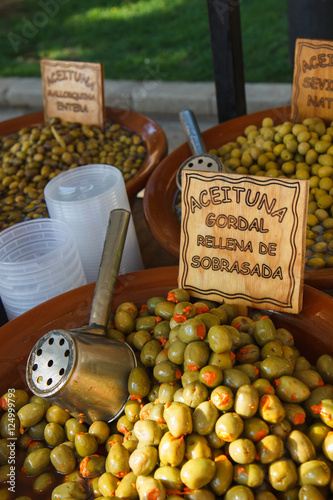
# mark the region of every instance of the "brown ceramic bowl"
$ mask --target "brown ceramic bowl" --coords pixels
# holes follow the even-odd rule
[[[91,283],[65,293],[39,305],[14,319],[0,328],[1,353],[0,358],[0,391],[4,392],[8,386],[23,387],[25,383],[25,365],[28,355],[35,343],[41,336],[55,328],[69,329],[79,327],[88,323],[95,284]],[[302,312],[296,315],[274,312],[269,313],[276,325],[290,329],[295,336],[301,353],[313,361],[322,353],[329,353],[333,355],[332,330],[333,320],[333,297],[312,287],[304,285],[304,299]],[[139,305],[144,303],[149,298],[153,296],[163,296],[170,290],[177,287],[178,266],[151,269],[123,275],[118,278],[113,300],[113,310],[123,301],[131,301]]]
[[[129,199],[144,188],[149,177],[154,169],[167,154],[167,141],[163,130],[155,121],[146,116],[130,110],[110,107],[106,107],[106,119],[113,121],[139,134],[145,141],[147,148],[147,155],[141,167],[135,176],[126,183],[126,188]],[[0,136],[6,135],[17,131],[24,127],[29,127],[44,122],[44,112],[37,112],[0,122]]]
[[[186,141],[163,159],[151,176],[146,186],[144,198],[144,212],[147,223],[154,237],[160,245],[174,257],[179,258],[180,236],[180,226],[173,209],[175,198],[178,191],[176,183],[176,173],[179,167],[192,153]],[[265,117],[272,117],[275,124],[290,120],[290,107],[283,107],[263,111],[239,117],[220,124],[204,131],[202,135],[207,151],[218,147],[225,143],[235,140],[238,136],[243,134],[244,129],[249,125],[255,125],[259,126]],[[318,289],[333,289],[333,269],[326,268],[317,270],[305,270],[305,283]]]
[[[90,310],[94,289],[94,284],[89,284],[52,299],[23,314],[0,328],[1,353],[0,358],[0,396],[10,388],[27,388],[25,380],[25,368],[28,356],[33,346],[41,336],[55,328],[69,329],[84,325],[89,321]],[[304,286],[304,307],[299,315],[268,312],[277,327],[284,327],[290,330],[295,338],[295,342],[301,353],[314,363],[320,354],[327,353],[333,355],[332,333],[333,317],[333,298],[324,293],[309,286]],[[151,296],[165,296],[167,292],[177,286],[178,266],[146,270],[118,277],[113,303],[113,309],[125,301],[132,301],[139,305],[145,302]],[[22,490],[25,486],[25,481],[16,480],[17,487],[16,496],[22,494],[28,495],[28,486]],[[16,466],[19,473],[19,457]],[[43,494],[37,497],[47,499]],[[31,484],[31,477],[26,480]]]

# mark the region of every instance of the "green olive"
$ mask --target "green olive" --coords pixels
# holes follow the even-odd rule
[[[50,422],[45,426],[44,431],[44,438],[48,446],[53,447],[55,447],[59,445],[63,442],[64,442],[66,438],[66,434],[64,429],[61,425],[54,422]]]
[[[225,369],[223,372],[223,384],[235,391],[243,385],[250,385],[251,383],[250,379],[249,378],[245,373],[240,370],[236,368],[232,368],[230,369]]]
[[[16,412],[23,406],[29,402],[29,396],[25,390],[19,389],[10,390],[3,394],[0,399],[0,406],[2,410],[6,411],[10,408]]]
[[[323,354],[317,359],[316,364],[316,369],[319,374],[322,378],[324,380],[325,384],[332,384],[333,382],[333,357],[328,354]]]
[[[220,352],[230,351],[233,345],[232,336],[228,329],[223,325],[215,325],[210,328],[208,332],[208,336],[207,337],[210,349],[216,353],[222,353]]]
[[[245,485],[251,488],[259,488],[263,483],[265,476],[264,470],[262,465],[255,463],[250,463],[252,464],[247,464],[239,466],[238,464],[233,467],[234,479],[237,484]]]
[[[230,325],[234,319],[239,315],[236,306],[230,304],[225,303],[217,307],[219,309],[226,312],[227,314],[227,321]]]
[[[309,369],[303,369],[305,370],[300,369],[296,370],[296,368],[293,373],[293,376],[304,383],[310,390],[311,392],[314,388],[319,387],[324,385],[324,383],[322,377],[315,370]]]
[[[166,300],[165,297],[159,296],[155,296],[157,297],[152,297],[147,300],[147,307],[149,315],[155,315],[155,308],[157,304]]]
[[[218,386],[222,383],[223,377],[222,369],[221,371],[217,366],[213,365],[207,365],[203,367],[202,367],[199,373],[199,378],[200,382],[201,382],[209,388],[214,388]]]
[[[175,304],[174,304],[169,301],[160,301],[155,307],[155,315],[163,319],[163,320],[167,320],[169,321],[173,317],[175,309]]]
[[[193,489],[199,489],[206,485],[213,479],[215,472],[215,464],[212,460],[205,458],[196,458],[188,460],[182,467],[181,470],[181,480],[188,488]]]
[[[160,426],[156,421],[152,420],[138,420],[134,425],[134,434],[139,441],[141,445],[149,445],[154,446],[158,445],[161,439],[162,435],[162,430]]]
[[[156,446],[144,445],[138,448],[132,452],[129,458],[129,464],[131,469],[136,476],[143,475],[149,475],[155,468],[158,461],[158,452]]]
[[[230,456],[233,461],[239,464],[248,464],[252,463],[255,459],[256,455],[256,448],[254,444],[250,439],[244,438],[238,438],[229,443],[228,452]]]
[[[20,421],[21,428],[25,428],[33,426],[39,422],[43,418],[45,411],[43,406],[37,403],[27,403],[18,410],[17,415]]]
[[[292,459],[298,464],[304,463],[304,462],[315,459],[316,455],[316,451],[314,446],[310,439],[307,435],[300,431],[295,429],[291,431],[286,440],[286,446],[289,452]]]
[[[218,410],[222,411],[226,411],[232,408],[234,403],[234,395],[232,391],[229,387],[221,385],[221,386],[216,387],[211,393],[211,400]]]
[[[162,382],[171,383],[176,382],[181,379],[182,374],[181,370],[177,364],[169,360],[156,364],[153,370],[153,374],[155,378],[158,382]]]
[[[253,335],[258,345],[262,347],[268,342],[276,340],[276,329],[271,319],[267,317],[263,317],[262,319],[255,322],[253,326]]]
[[[105,465],[106,472],[109,472],[117,477],[121,477],[130,471],[129,461],[130,455],[129,451],[120,443],[116,442],[110,449],[107,456],[106,460]]]
[[[47,419],[42,418],[38,423],[33,426],[28,428],[27,433],[32,439],[37,440],[42,440],[44,437],[44,433],[45,429],[48,424],[46,420]]]
[[[44,472],[36,477],[33,483],[33,491],[36,493],[41,494],[45,494],[49,492],[51,488],[55,485],[56,480],[55,475],[51,472]]]
[[[103,421],[94,421],[90,426],[88,430],[89,433],[93,435],[96,439],[99,445],[105,443],[110,434],[110,429],[107,423]],[[139,402],[135,400],[130,400],[125,404],[130,403],[128,404],[132,403],[134,404],[130,406],[136,406],[137,410],[139,407]],[[125,407],[125,413],[128,419],[128,410],[126,414],[126,404]]]
[[[142,398],[148,395],[151,387],[150,381],[147,373],[144,368],[137,366],[131,370],[128,380],[128,391],[130,395],[134,395]]]
[[[91,478],[99,476],[104,472],[105,468],[105,462],[106,460],[104,456],[95,454],[93,455],[84,457],[81,461],[79,466],[80,470],[80,474],[85,478]]]
[[[209,445],[208,441],[205,436],[197,434],[198,433],[194,432],[186,438],[185,441],[185,456],[189,459],[197,458],[201,457],[208,458],[212,458],[212,451]]]
[[[76,481],[69,481],[59,485],[53,490],[52,495],[52,500],[65,499],[85,500],[86,498],[86,491],[83,485]]]
[[[36,450],[31,453],[27,455],[23,463],[23,470],[27,476],[36,476],[46,471],[50,463],[50,456],[51,450],[47,448],[42,448],[37,450]]]
[[[275,390],[274,388],[269,381],[265,378],[259,378],[253,382],[253,386],[257,391],[259,395],[259,397],[263,396],[265,394],[275,394]]]
[[[160,387],[159,388],[158,399],[162,404],[171,402],[170,403],[174,400],[174,396],[177,390],[179,390],[181,387],[180,383],[175,383],[171,382],[173,383],[161,383]]]
[[[165,408],[164,413],[164,418],[170,432],[173,436],[177,438],[183,435],[190,434],[192,433],[193,429],[192,413],[188,405],[182,403],[178,403],[174,402],[169,407]]]
[[[51,405],[47,410],[45,414],[45,417],[48,422],[54,422],[59,424],[60,425],[64,425],[69,418],[71,418],[70,414],[61,408],[55,405]]]
[[[258,392],[256,388],[249,384],[244,384],[238,388],[236,393],[235,398],[234,408],[237,414],[243,418],[248,418],[253,417],[256,413],[258,409],[259,403],[259,396]]]
[[[320,421],[314,423],[306,430],[306,434],[310,439],[316,450],[320,451],[322,448],[323,442],[326,436],[330,430],[330,428],[323,423],[324,422],[318,422]]]
[[[308,484],[301,487],[299,491],[299,500],[324,500],[325,498],[321,493],[318,488],[312,485]]]
[[[53,466],[59,473],[64,474],[68,474],[72,472],[75,468],[77,464],[76,463],[76,459],[74,451],[66,444],[60,444],[54,448],[51,452],[50,457],[51,462]]]
[[[293,372],[293,366],[289,360],[285,358],[273,355],[273,356],[268,357],[261,361],[259,365],[260,377],[265,378],[270,381],[277,379],[285,375],[291,376]]]
[[[176,341],[172,343],[168,349],[167,357],[171,362],[176,364],[179,365],[183,364],[184,360],[184,353],[187,346],[188,345],[178,339]]]
[[[195,408],[193,412],[193,426],[194,432],[196,432],[200,435],[204,436],[209,434],[215,429],[215,425],[216,421],[219,416],[219,411],[213,403],[209,401],[204,401]]]
[[[208,399],[209,392],[207,386],[198,380],[190,383],[185,386],[183,390],[183,397],[184,401],[188,407],[192,408],[196,408],[200,404]]]
[[[84,457],[88,455],[92,455],[97,452],[98,447],[98,443],[95,437],[87,432],[80,432],[75,435],[74,441],[75,447],[75,448],[80,457]]]
[[[259,414],[266,422],[271,423],[278,423],[285,419],[285,410],[279,398],[275,395],[265,394],[260,398],[259,409]]]
[[[331,472],[329,467],[324,461],[320,460],[310,460],[305,462],[300,465],[298,470],[299,482],[301,486],[309,484],[320,487],[325,486],[329,483],[331,476]]]
[[[275,490],[284,492],[289,490],[295,487],[298,481],[298,475],[296,467],[293,461],[289,459],[285,459],[281,458],[281,459],[275,461],[269,465],[268,475],[270,483]]]
[[[185,443],[183,434],[177,438],[172,434],[168,430],[162,437],[158,448],[161,465],[171,466],[174,467],[178,467],[183,461],[185,453]]]
[[[126,335],[127,335],[134,331],[135,327],[135,323],[133,318],[131,314],[129,312],[120,309],[116,313],[114,317],[115,326],[117,330]]]
[[[65,429],[67,440],[75,442],[74,441],[75,435],[78,433],[83,432],[87,432],[87,427],[85,423],[80,422],[75,418],[69,418],[65,423],[64,429]]]
[[[101,474],[98,480],[98,486],[100,493],[104,496],[114,496],[119,480],[118,478],[109,472],[103,472],[105,473]]]
[[[150,333],[146,330],[138,330],[140,331],[134,333],[132,340],[132,344],[136,350],[141,351],[144,345],[151,340],[152,340],[152,337]]]
[[[196,341],[205,339],[206,334],[206,327],[203,321],[195,317],[191,317],[191,318],[182,323],[179,329],[178,334],[179,339],[186,344]]]
[[[281,458],[284,452],[284,443],[282,439],[278,436],[269,434],[265,436],[257,442],[256,447],[259,457],[259,461],[263,464],[268,464],[272,462]]]
[[[153,493],[155,500],[165,500],[166,496],[165,489],[161,481],[150,476],[142,476],[137,477],[136,485],[137,491],[139,495],[140,500],[145,500],[150,498]]]
[[[156,469],[154,473],[154,478],[159,480],[167,490],[178,490],[178,491],[182,490],[183,486],[180,476],[180,469],[176,467],[166,466],[161,466]]]
[[[226,413],[220,416],[216,422],[215,429],[216,434],[223,440],[227,442],[231,442],[239,438],[243,431],[244,425],[242,418],[238,414],[234,412],[229,412],[231,413]]]
[[[255,344],[246,344],[236,352],[236,356],[237,362],[238,364],[253,363],[259,360],[261,355],[261,353],[259,347]]]
[[[208,363],[209,358],[210,352],[208,345],[206,343],[199,340],[200,341],[194,341],[187,344],[184,353],[184,362],[186,370],[199,370]],[[217,364],[215,363],[209,363],[210,364]]]
[[[232,486],[226,493],[224,497],[224,500],[236,500],[240,499],[245,500],[254,500],[255,498],[251,488],[248,487],[243,485],[235,485],[237,486]]]
[[[127,498],[130,500],[137,500],[138,494],[136,487],[136,482],[137,478],[133,472],[130,472],[124,476],[118,483],[117,488],[115,492],[115,496],[111,496],[111,500],[115,498],[115,499],[120,498]]]

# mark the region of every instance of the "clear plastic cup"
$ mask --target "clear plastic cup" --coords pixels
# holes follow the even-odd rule
[[[125,185],[121,172],[113,166],[101,164],[83,166],[60,173],[45,186],[44,193],[46,203],[51,218],[63,221],[70,227],[74,236],[88,283],[96,282],[110,213],[112,209],[121,208],[130,211],[130,207]],[[121,274],[142,270],[143,266],[141,255],[134,224],[131,217],[129,225],[121,262],[119,272]]]
[[[83,285],[87,283],[79,253],[71,230],[66,224],[60,221],[49,219],[36,219],[17,224],[0,232],[0,296],[7,315],[8,321],[12,319],[33,307],[60,294]]]

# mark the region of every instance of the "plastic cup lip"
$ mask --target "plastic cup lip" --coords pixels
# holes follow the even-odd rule
[[[16,293],[15,291],[12,293],[1,293],[2,301],[10,304],[14,306],[18,304],[27,304],[31,305],[37,302],[48,300],[48,299],[64,293],[75,288],[77,288],[86,284],[86,278],[84,273],[80,273],[73,279],[66,282],[61,283],[54,286],[45,287],[45,289],[39,289],[35,292],[31,292],[28,296],[27,293]]]
[[[26,249],[37,243],[38,236],[43,234],[43,228],[48,230],[52,228],[56,228],[56,235],[63,235],[58,244],[56,244],[56,239],[52,240],[52,245],[48,248],[44,248],[45,252],[39,256],[24,258],[23,256],[14,262],[6,262],[6,260],[0,260],[0,266],[1,272],[14,272],[21,272],[24,266],[27,273],[31,268],[31,272],[35,272],[43,268],[48,265],[52,265],[61,251],[67,252],[76,247],[75,241],[71,231],[67,224],[61,221],[53,219],[36,219],[34,220],[26,221],[15,225],[5,229],[0,233],[0,255],[7,247],[11,247],[10,254],[18,250],[18,246],[13,246],[12,241],[18,240],[27,236],[29,240],[29,230],[31,235],[37,235],[37,239],[33,237],[33,241],[27,241],[25,243]],[[41,241],[46,241],[41,238]]]
[[[44,189],[44,197],[47,204],[53,207],[62,206],[69,210],[73,209],[74,205],[78,207],[85,206],[93,203],[97,200],[102,201],[108,197],[108,192],[114,190],[118,191],[120,188],[119,183],[126,189],[122,174],[119,169],[113,166],[105,164],[90,164],[83,165],[76,169],[73,169],[62,172],[48,182]],[[101,186],[100,184],[101,192],[93,194],[93,181],[100,178]],[[60,189],[64,198],[77,194],[73,199],[59,199],[55,194]],[[109,177],[114,179],[113,183],[106,182]],[[78,182],[83,183],[78,189]],[[89,181],[84,187],[83,182]],[[79,191],[75,194],[75,189]]]
[[[80,261],[78,261],[73,263],[72,267],[68,269],[68,272],[64,272],[58,275],[54,274],[53,276],[42,277],[33,281],[24,280],[13,282],[0,282],[0,294],[7,296],[13,296],[22,297],[28,295],[35,295],[40,293],[44,290],[62,288],[60,289],[67,288],[70,283],[82,282],[82,277],[85,278],[85,274]]]

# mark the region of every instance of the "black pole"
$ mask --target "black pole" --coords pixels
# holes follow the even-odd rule
[[[218,118],[218,122],[223,122],[236,117],[246,114],[246,107],[244,73],[241,33],[239,0],[207,0],[212,52],[217,104]]]
[[[291,64],[294,65],[295,42],[299,38],[326,40],[333,40],[333,4],[332,0],[288,0],[288,12],[289,34],[289,51]]]

